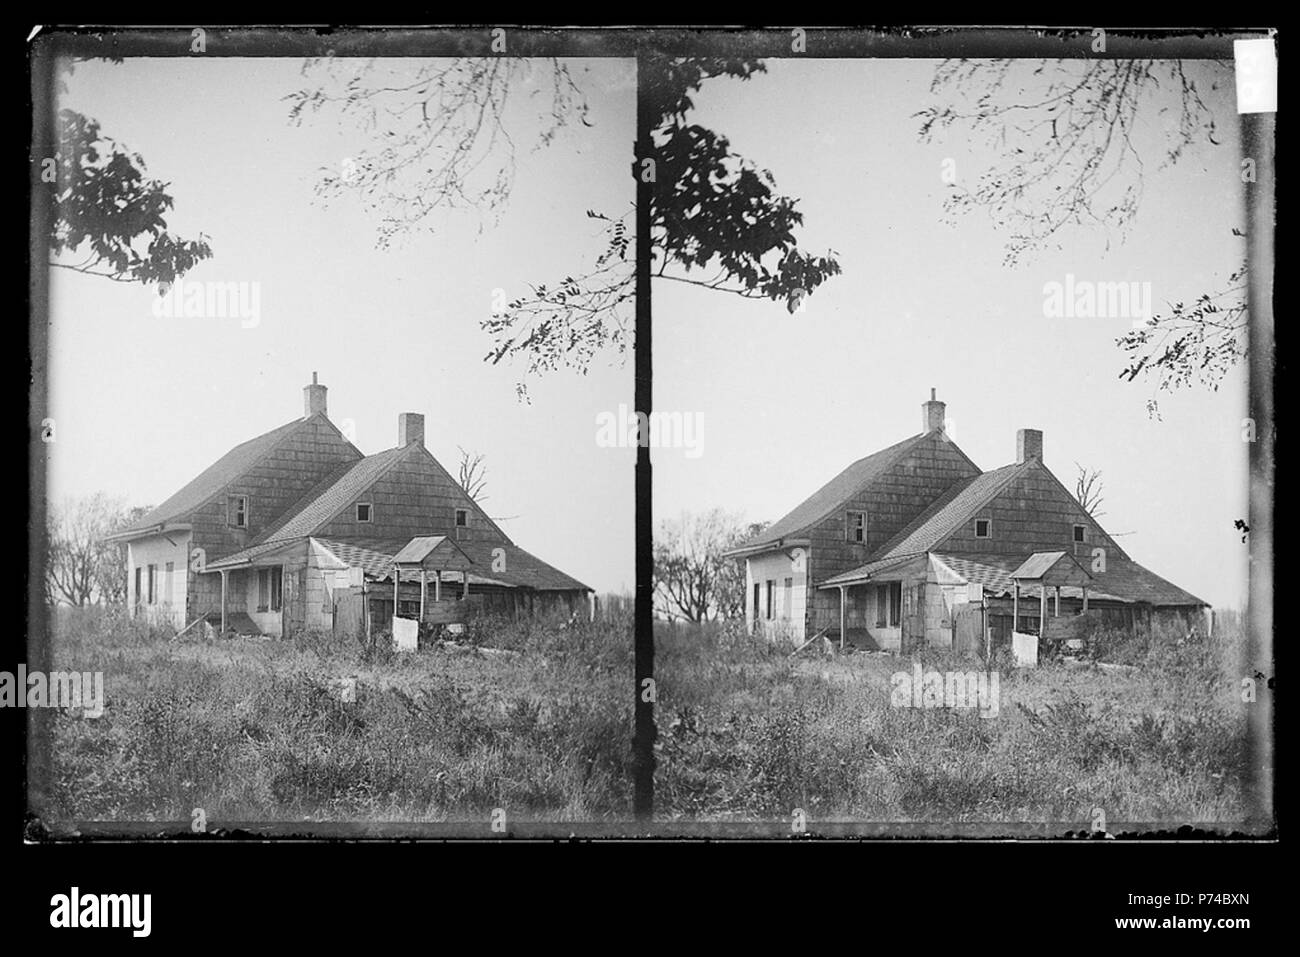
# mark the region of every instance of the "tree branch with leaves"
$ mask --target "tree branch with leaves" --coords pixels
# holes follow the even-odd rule
[[[1207,82],[1211,93],[1232,80],[1231,62],[1204,63],[1211,76],[1198,81],[1181,60],[945,60],[936,70],[930,91],[944,101],[919,111],[921,140],[929,143],[948,133],[974,138],[1003,157],[979,173],[969,187],[955,180],[943,206],[949,220],[983,209],[997,228],[1008,233],[1003,262],[1010,267],[1047,248],[1060,249],[1067,227],[1100,228],[1109,249],[1111,232],[1125,240],[1139,211],[1148,171],[1163,171],[1183,159],[1188,150],[1220,146],[1215,118],[1201,91]],[[1153,377],[1157,393],[1196,383],[1213,389],[1246,353],[1245,264],[1228,276],[1220,290],[1200,293],[1189,307],[1179,302],[1115,342],[1129,357],[1119,378]],[[1159,415],[1154,395],[1146,402],[1150,414]]]

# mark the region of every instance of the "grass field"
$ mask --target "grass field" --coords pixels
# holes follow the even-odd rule
[[[656,780],[656,816],[661,819],[790,821],[794,808],[803,809],[809,821],[932,822],[936,833],[948,833],[951,822],[1046,825],[1049,831],[1090,830],[1098,807],[1108,822],[1196,823],[1223,826],[1242,819],[1241,788],[1248,706],[1241,701],[1240,626],[1230,619],[1215,638],[1177,644],[1173,635],[1142,643],[1111,634],[1100,636],[1108,660],[1127,662],[1133,670],[1051,664],[1035,669],[1015,669],[999,662],[1000,706],[996,716],[983,717],[975,710],[891,706],[891,676],[920,660],[927,671],[982,669],[980,661],[929,654],[919,659],[879,655],[789,657],[790,648],[751,638],[734,625],[658,626],[656,664],[661,749]]]
[[[104,672],[105,715],[95,720],[51,712],[52,779],[42,816],[50,823],[85,821],[188,821],[198,807],[210,822],[303,821],[488,821],[494,808],[504,808],[510,821],[598,821],[629,816],[631,620],[608,622],[484,623],[470,633],[483,650],[435,647],[405,656],[366,653],[355,644],[339,648],[320,635],[296,643],[245,639],[167,641],[171,630],[153,629],[103,609],[63,609],[54,622],[54,668]],[[345,701],[336,679],[356,678],[354,701]]]

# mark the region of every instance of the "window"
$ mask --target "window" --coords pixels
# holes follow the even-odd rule
[[[774,616],[774,604],[775,580],[766,580],[766,609],[765,618],[771,620]]]
[[[173,596],[174,570],[174,562],[167,562],[165,565],[163,592],[165,604],[171,604]]]
[[[1075,524],[1073,527],[1073,542],[1080,543],[1086,542],[1086,526],[1081,524]]]
[[[991,538],[991,522],[987,519],[977,519],[975,522],[975,538]]]
[[[758,620],[760,616],[761,600],[761,590],[762,586],[759,582],[755,582],[753,586],[753,616],[754,620]]]
[[[901,624],[902,582],[894,582],[881,585],[875,589],[876,603],[876,627],[880,628],[891,627],[897,627]]]
[[[133,599],[136,606],[140,605],[142,601],[142,568],[136,565],[134,576],[134,590]]]
[[[784,579],[783,592],[783,617],[787,620],[792,619],[792,609],[793,577],[787,577]]]
[[[852,543],[865,543],[866,511],[848,511],[846,517],[846,540]]]
[[[158,566],[154,564],[147,565],[147,603],[151,605],[156,604],[157,600],[157,576]]]
[[[467,540],[469,535],[468,510],[459,508],[455,510],[455,518],[456,536],[457,540]]]
[[[360,523],[368,523],[372,521],[372,503],[357,503],[356,508],[356,521]]]
[[[258,574],[258,612],[276,612],[281,611],[282,567],[276,566],[259,569]]]
[[[227,497],[227,522],[230,527],[247,528],[248,524],[247,509],[247,496],[241,495],[232,495]]]

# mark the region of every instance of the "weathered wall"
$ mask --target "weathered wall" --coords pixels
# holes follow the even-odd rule
[[[804,639],[807,616],[807,555],[805,550],[801,568],[791,554],[791,550],[782,550],[752,557],[746,560],[746,625],[751,632],[755,630],[753,591],[756,583],[760,585],[759,627],[763,633],[773,637],[781,636],[799,640]],[[766,619],[766,583],[770,580],[774,582],[773,618]],[[785,582],[787,578],[791,579],[791,587],[787,593]]]
[[[406,540],[417,535],[442,534],[456,539],[455,510],[462,507],[468,511],[468,541],[511,544],[508,538],[495,527],[459,484],[421,446],[412,446],[402,458],[377,481],[351,501],[315,534],[319,537],[366,537],[383,540]],[[372,522],[357,522],[355,506],[359,501],[373,504]]]
[[[178,628],[184,626],[188,584],[187,561],[190,537],[187,533],[181,532],[138,539],[127,544],[127,569],[128,605],[133,615],[143,615],[156,620],[165,621]],[[155,603],[151,606],[147,604],[147,571],[150,564],[157,565],[157,590]],[[140,596],[135,593],[135,569],[142,568]],[[169,562],[174,569],[170,575],[166,571]]]
[[[203,547],[208,563],[241,549],[280,518],[308,492],[342,464],[358,460],[361,456],[323,415],[309,420],[282,441],[265,461],[228,485],[192,515],[192,547]],[[220,609],[220,575],[191,574],[187,621],[208,611]],[[237,494],[248,495],[248,527],[244,530],[227,525],[227,496]]]
[[[812,544],[810,570],[815,584],[865,563],[872,554],[884,545],[957,481],[979,474],[978,470],[942,432],[932,432],[842,508],[817,523],[808,533]],[[866,543],[858,544],[847,541],[847,515],[848,511],[867,511]],[[817,619],[808,621],[811,628],[823,627],[818,623],[828,604],[834,606],[838,626],[838,599],[833,597],[830,603],[816,602]]]
[[[1088,541],[1078,552],[1079,562],[1087,569],[1092,547],[1106,548],[1107,559],[1127,557],[1115,542],[1040,462],[1014,480],[969,521],[932,550],[939,552],[948,551],[965,554],[990,554],[1027,556],[1035,551],[1062,550],[1074,553],[1073,524],[1084,524]],[[975,538],[976,519],[990,519],[990,538]]]

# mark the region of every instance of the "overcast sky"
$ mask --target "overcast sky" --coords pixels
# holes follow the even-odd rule
[[[513,298],[527,281],[552,282],[590,261],[602,242],[587,208],[622,214],[635,197],[630,165],[635,99],[627,64],[611,60],[569,61],[591,106],[590,123],[539,152],[530,152],[525,129],[514,131],[521,145],[514,193],[500,222],[464,216],[438,219],[439,231],[385,251],[375,249],[375,223],[348,199],[324,208],[313,201],[318,171],[357,154],[364,141],[325,118],[292,128],[283,95],[303,86],[302,60],[179,58],[78,64],[62,104],[100,120],[104,133],[143,155],[151,175],[169,183],[176,205],[168,225],[183,238],[209,234],[216,256],[187,274],[186,281],[259,282],[261,318],[251,329],[232,319],[156,319],[153,290],[52,269],[51,404],[58,431],[49,473],[51,498],[106,491],[140,505],[157,505],[234,445],[302,415],[302,388],[317,371],[334,421],[354,420],[358,448],[370,454],[396,445],[398,412],[424,412],[429,450],[455,475],[460,446],[485,454],[488,511],[520,546],[602,592],[633,586],[634,458],[631,450],[596,446],[595,417],[632,401],[632,364],[598,363],[585,378],[563,372],[533,383],[531,406],[515,400],[517,369],[483,363],[491,341],[478,327],[499,287]]]
[[[1136,561],[1216,605],[1239,605],[1244,598],[1246,549],[1232,523],[1246,514],[1246,447],[1241,440],[1246,370],[1241,367],[1214,392],[1160,393],[1161,421],[1147,416],[1152,384],[1119,382],[1126,356],[1113,342],[1131,323],[1114,319],[1044,318],[1043,284],[1073,276],[1094,281],[1150,281],[1155,308],[1222,288],[1245,254],[1232,229],[1245,227],[1240,195],[1238,126],[1230,72],[1207,64],[1187,64],[1217,122],[1218,147],[1201,141],[1172,169],[1157,173],[1159,156],[1149,154],[1141,209],[1127,242],[1097,230],[1066,233],[1064,252],[1047,252],[1014,269],[1003,267],[1004,239],[983,215],[942,223],[942,160],[953,158],[958,177],[978,175],[993,157],[958,135],[922,145],[913,113],[934,101],[928,89],[937,61],[820,61],[768,60],[768,72],[747,81],[709,80],[695,98],[694,120],[729,137],[736,151],[773,172],[780,192],[798,198],[806,219],[799,245],[810,253],[836,249],[844,271],[811,296],[804,312],[790,315],[785,307],[659,280],[654,286],[654,409],[702,415],[704,441],[696,458],[671,448],[654,451],[655,520],[722,506],[768,522],[783,515],[854,460],[922,430],[920,405],[934,387],[946,404],[958,444],[984,470],[1014,462],[1017,428],[1044,430],[1044,462],[1072,489],[1077,461],[1104,473],[1103,523]],[[1148,135],[1164,117],[1144,116]],[[1212,93],[1210,74],[1223,80]]]

